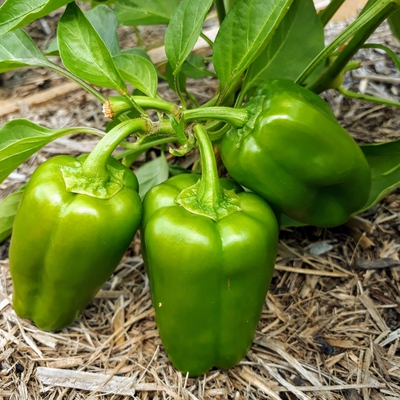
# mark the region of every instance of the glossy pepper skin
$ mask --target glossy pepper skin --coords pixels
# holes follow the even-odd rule
[[[57,156],[40,165],[32,176],[27,186],[15,219],[10,249],[10,266],[14,289],[13,298],[14,309],[18,315],[33,320],[40,329],[51,331],[60,330],[73,322],[113,272],[129,245],[140,222],[142,206],[138,193],[138,184],[135,174],[112,158],[107,164],[120,172],[123,186],[111,197],[106,199],[67,191],[62,172],[67,168],[79,168],[83,161],[67,156]]]
[[[324,227],[333,227],[345,222],[367,202],[371,186],[371,172],[367,161],[360,148],[336,120],[329,107],[319,96],[289,81],[279,80],[270,80],[261,85],[247,105],[251,110],[257,110],[253,120],[253,125],[240,132],[232,130],[225,135],[221,143],[221,153],[222,159],[230,175],[241,184],[263,197],[277,212],[281,212],[296,220],[306,224]]]
[[[199,175],[183,174],[174,177],[151,189],[145,196],[141,235],[144,259],[149,277],[153,304],[155,309],[157,326],[165,349],[174,366],[183,373],[188,373],[192,376],[203,374],[214,366],[225,369],[235,366],[245,355],[252,341],[272,275],[277,248],[278,226],[274,213],[260,197],[252,193],[238,193],[241,210],[215,221],[205,216],[193,214],[177,203],[176,198],[185,189],[195,184],[199,180]],[[219,183],[227,189],[237,189],[231,181],[221,179]]]

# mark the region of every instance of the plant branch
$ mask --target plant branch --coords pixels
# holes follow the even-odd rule
[[[243,108],[238,109],[229,107],[217,107],[201,108],[183,111],[182,116],[186,122],[194,121],[209,120],[214,120],[223,121],[228,123],[238,128],[243,127],[248,120],[249,116],[248,112]]]
[[[354,37],[340,54],[335,62],[327,69],[323,73],[316,81],[307,86],[310,90],[319,93],[322,87],[325,87],[327,82],[332,81],[336,76],[341,71],[351,58],[380,23],[397,8],[400,7],[400,0],[381,0],[370,7],[366,12],[361,15],[350,25],[329,45],[324,48],[306,68],[296,80],[296,84],[303,85],[305,82],[318,65],[325,60],[336,51],[336,49],[344,44],[352,37]]]
[[[323,25],[324,27],[330,21],[333,16],[345,1],[346,0],[331,0],[328,6],[324,9],[318,13],[318,14]]]
[[[346,90],[346,89],[342,87],[338,87],[337,90],[339,93],[346,97],[361,100],[363,100],[379,104],[381,104],[395,107],[400,108],[400,103],[389,100],[384,99],[375,97],[370,95],[358,93],[352,91]]]
[[[86,82],[69,71],[49,61],[49,63],[47,66],[60,74],[75,82],[76,83],[102,103],[104,104],[106,101],[106,99],[99,91],[95,89]]]

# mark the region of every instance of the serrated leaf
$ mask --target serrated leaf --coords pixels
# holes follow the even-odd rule
[[[71,3],[67,7],[59,22],[57,32],[58,43],[61,59],[66,68],[79,77],[94,85],[111,88],[123,93],[127,92],[126,86],[114,62],[110,52],[101,38],[84,14],[75,3]]]
[[[0,35],[1,35],[11,30],[28,24],[33,21],[46,15],[62,6],[67,4],[73,0],[23,0],[25,1],[17,0],[7,0],[0,8]]]
[[[378,144],[364,145],[360,146],[370,166],[372,174],[372,186],[370,196],[365,206],[357,212],[357,214],[370,208],[385,197],[400,185],[400,140],[399,140]]]
[[[10,194],[6,197],[0,202],[0,243],[7,239],[11,235],[15,216],[22,198],[24,191],[24,186],[17,191]]]
[[[16,29],[16,30],[0,35],[0,73],[10,70],[27,66],[49,66],[50,62],[45,58],[31,38],[26,32],[21,29]]]
[[[120,24],[131,26],[146,25],[167,24],[169,21],[173,11],[179,5],[179,0],[118,0],[114,9]]]
[[[152,63],[140,55],[128,54],[122,54],[113,58],[119,70],[122,77],[133,86],[150,97],[156,97],[157,93],[157,87],[158,79],[156,69]]]
[[[222,24],[215,41],[214,46],[214,55],[213,57],[215,70],[220,81],[222,97],[229,87],[250,65],[267,45],[277,27],[287,12],[291,3],[294,0],[247,0],[245,1],[235,1]]]
[[[138,179],[139,183],[139,196],[143,199],[148,190],[157,185],[163,182],[168,179],[169,169],[168,164],[164,155],[163,155],[153,160],[148,162],[138,169],[135,173]]]
[[[182,71],[187,77],[195,79],[203,78],[209,76],[215,76],[215,74],[207,70],[204,59],[201,55],[195,54],[190,54],[182,66]]]
[[[243,91],[247,92],[250,88],[255,87],[267,79],[288,79],[294,81],[314,58],[324,47],[324,29],[320,19],[316,12],[313,0],[294,0],[289,10],[279,25],[267,46],[257,58],[250,66],[246,74],[243,84]]]
[[[22,119],[16,119],[5,124],[0,130],[0,184],[7,176],[32,155],[44,146],[54,140],[64,135],[77,132],[82,132],[82,128],[68,128],[52,130],[40,126],[28,120]]]
[[[204,20],[214,0],[199,0],[195,1],[189,0],[183,0],[174,11],[167,29],[165,37],[165,49],[167,57],[172,68],[174,75],[178,73],[183,63],[192,50],[201,32]]]

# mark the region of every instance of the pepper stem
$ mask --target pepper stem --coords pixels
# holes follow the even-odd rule
[[[110,174],[107,167],[109,158],[119,143],[133,132],[148,132],[152,126],[150,121],[139,118],[137,119],[125,121],[114,128],[105,136],[102,139],[96,146],[84,162],[82,166],[82,172],[86,177],[91,179],[94,182],[101,183],[106,182],[110,179]]]
[[[249,118],[249,114],[245,108],[235,108],[220,106],[218,107],[209,107],[192,109],[183,111],[183,117],[185,122],[205,120],[215,120],[227,122],[237,128],[241,128],[245,125]]]
[[[194,126],[194,133],[198,143],[200,152],[202,168],[202,175],[199,181],[194,185],[182,191],[175,200],[188,211],[192,213],[204,216],[216,221],[238,211],[241,211],[239,198],[232,189],[231,191],[222,188],[218,175],[216,162],[212,144],[205,129],[202,125],[198,124]]]
[[[202,176],[198,190],[197,196],[199,203],[206,207],[215,208],[215,205],[219,203],[223,196],[223,191],[219,181],[216,162],[212,144],[205,129],[202,125],[198,124],[194,128],[194,133],[199,145],[202,169]]]

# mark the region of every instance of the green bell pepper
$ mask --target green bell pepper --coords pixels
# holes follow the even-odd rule
[[[333,227],[345,222],[365,204],[369,196],[371,185],[371,173],[367,160],[357,144],[337,121],[329,107],[319,96],[289,81],[279,80],[273,80],[263,83],[245,107],[252,116],[247,124],[241,129],[231,129],[223,138],[221,144],[221,155],[223,162],[232,178],[261,196],[278,212],[282,212],[295,220],[306,224],[324,227]]]
[[[69,156],[57,156],[45,162],[37,168],[27,185],[15,219],[9,254],[10,268],[13,284],[13,306],[19,316],[33,320],[40,329],[51,331],[59,330],[72,323],[113,272],[130,244],[140,222],[142,208],[138,190],[138,182],[132,171],[122,165],[110,156],[113,149],[136,124],[128,121],[109,133],[88,157],[75,159]]]
[[[233,367],[244,357],[252,341],[272,275],[277,248],[278,226],[274,213],[265,201],[253,193],[239,192],[238,186],[231,181],[218,178],[212,146],[202,126],[198,124],[194,129],[200,148],[203,173],[200,181],[198,175],[190,174],[178,175],[151,189],[145,196],[141,229],[141,239],[144,259],[149,277],[153,304],[155,309],[157,326],[165,349],[175,367],[182,372],[195,376],[206,372],[214,366],[225,369]]]

